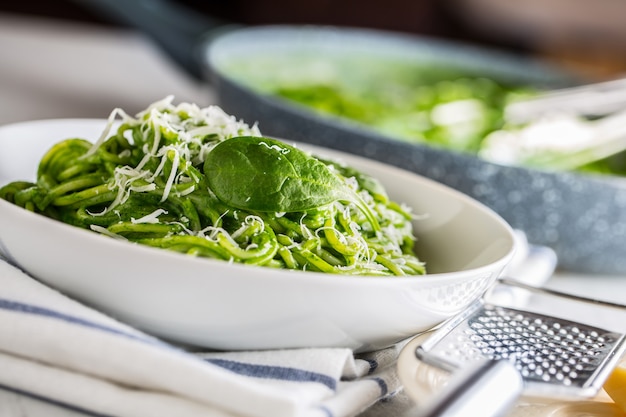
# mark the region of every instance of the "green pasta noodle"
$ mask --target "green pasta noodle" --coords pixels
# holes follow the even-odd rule
[[[172,97],[167,97],[132,117],[119,108],[112,111],[105,130],[95,144],[81,138],[69,138],[54,145],[39,162],[36,183],[14,182],[0,188],[0,197],[23,208],[69,224],[119,239],[196,256],[269,267],[341,274],[391,276],[426,274],[425,266],[413,252],[414,238],[409,209],[390,200],[378,181],[338,162],[320,159],[275,140],[262,137],[258,128],[237,120],[214,105],[204,108],[188,103],[172,104]],[[256,172],[255,159],[273,157],[271,152],[279,152],[273,173]],[[264,192],[276,179],[281,186],[276,195]],[[277,179],[284,167],[293,168],[296,172]],[[242,145],[247,150],[241,162],[228,156],[241,156]],[[252,178],[259,195],[248,187]]]

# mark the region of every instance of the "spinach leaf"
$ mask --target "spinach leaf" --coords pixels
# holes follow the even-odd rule
[[[223,141],[212,149],[205,160],[204,169],[210,188],[217,197],[225,203],[240,209],[267,212],[292,212],[305,211],[329,204],[334,201],[345,201],[355,204],[364,214],[374,230],[380,230],[379,224],[371,210],[355,191],[351,188],[324,163],[312,156],[294,147],[277,140],[263,137],[242,136]]]

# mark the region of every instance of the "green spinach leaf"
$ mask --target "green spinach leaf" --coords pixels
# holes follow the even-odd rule
[[[364,214],[374,230],[380,230],[379,224],[370,208],[348,184],[330,170],[328,166],[314,157],[299,149],[277,140],[264,137],[243,136],[226,140],[215,146],[208,155],[204,164],[204,171],[210,188],[220,200],[234,207],[247,210],[267,212],[292,212],[305,211],[329,204],[334,201],[345,201],[355,204]]]

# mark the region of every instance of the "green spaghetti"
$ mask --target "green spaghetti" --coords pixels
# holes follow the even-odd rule
[[[151,105],[133,118],[120,109],[113,110],[100,138],[94,144],[82,138],[66,139],[53,146],[40,161],[36,183],[17,181],[0,188],[0,197],[25,209],[114,238],[197,256],[270,267],[342,274],[395,276],[425,274],[425,265],[413,254],[414,238],[409,209],[390,200],[379,181],[338,162],[320,159],[283,142],[261,136],[259,129],[237,120],[214,105],[204,108],[188,103],[173,105],[169,97]]]

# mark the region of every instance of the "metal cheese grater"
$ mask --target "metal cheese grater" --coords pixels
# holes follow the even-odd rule
[[[567,397],[590,397],[596,395],[626,349],[626,336],[620,333],[552,316],[490,303],[483,299],[477,301],[464,311],[446,322],[425,342],[417,348],[416,355],[421,361],[461,376],[424,416],[470,415],[478,407],[481,415],[501,415],[521,393],[532,396]],[[529,286],[512,281],[500,280],[500,284],[524,288],[528,290],[611,307],[626,308],[620,305],[585,298]],[[503,391],[481,399],[479,385]],[[500,405],[487,413],[484,407],[486,401],[492,405],[500,401]]]

